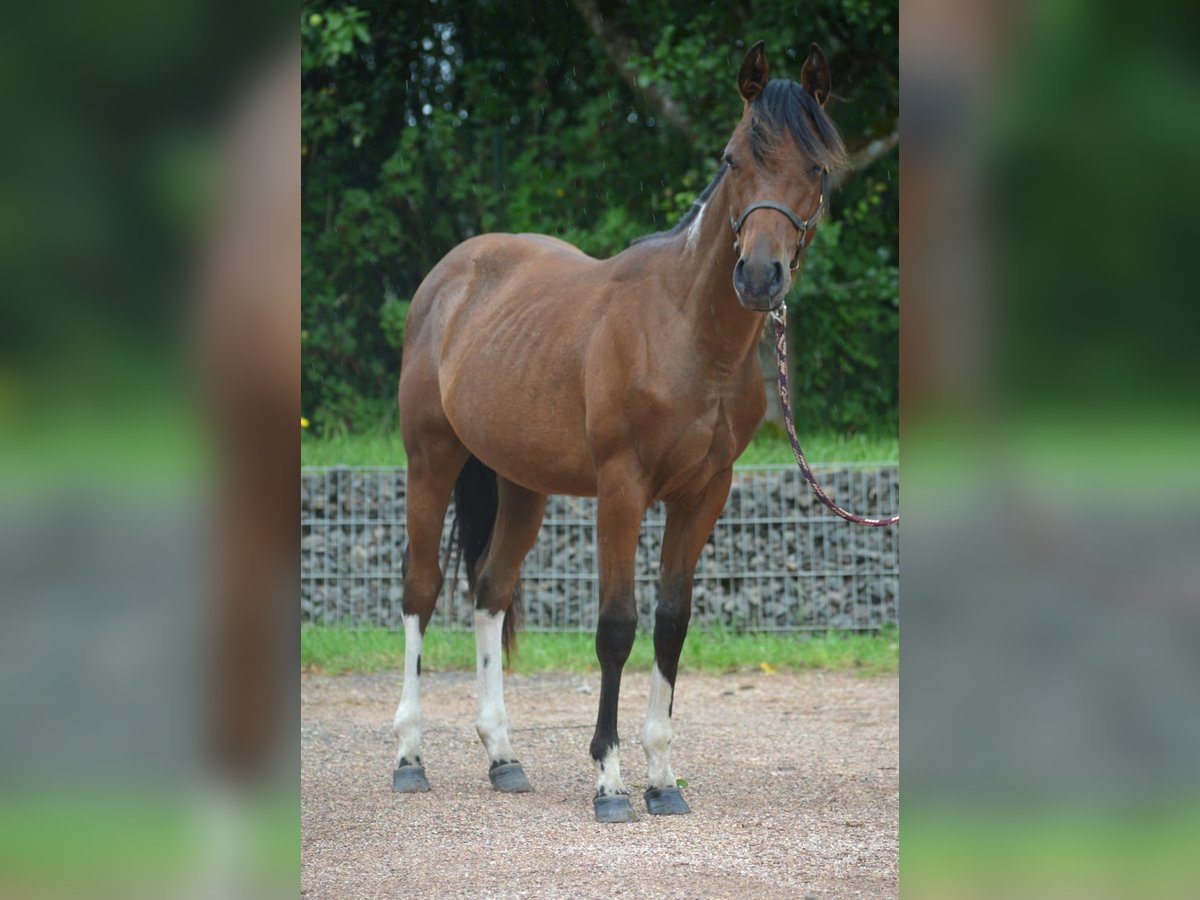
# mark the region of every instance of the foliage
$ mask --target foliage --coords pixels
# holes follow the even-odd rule
[[[303,408],[317,433],[371,430],[394,421],[394,399],[407,303],[427,271],[457,242],[484,231],[533,231],[558,235],[598,257],[620,252],[634,236],[670,226],[708,180],[740,110],[734,74],[749,41],[766,36],[773,74],[797,78],[810,41],[820,41],[835,73],[835,98],[830,107],[851,149],[894,129],[897,115],[897,4],[844,0],[815,0],[801,16],[783,0],[703,9],[675,0],[631,4],[599,3],[606,20],[630,39],[639,90],[632,90],[572,4],[395,3],[367,0],[337,7],[305,0],[302,11],[303,299],[302,372]],[[893,155],[845,183],[810,254],[802,284],[792,296],[797,417],[803,426],[858,431],[895,426],[897,396],[897,158]],[[693,139],[655,114],[641,88],[663,85],[686,114]]]

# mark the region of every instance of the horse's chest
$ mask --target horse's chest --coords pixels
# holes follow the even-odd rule
[[[741,452],[749,441],[762,414],[762,405],[756,401],[755,393],[751,390],[721,396],[714,402],[710,415],[699,429],[708,442],[707,459],[719,466],[730,465]]]
[[[765,399],[760,381],[747,380],[733,385],[699,385],[694,382],[676,396],[674,403],[660,408],[656,416],[646,422],[662,440],[654,464],[667,493],[685,489],[692,482],[704,482],[715,473],[731,465],[749,442],[765,408]]]

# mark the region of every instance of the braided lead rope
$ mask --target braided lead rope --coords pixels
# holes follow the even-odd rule
[[[786,323],[786,306],[781,305],[778,310],[771,312],[770,317],[774,323],[776,335],[776,347],[779,370],[779,393],[783,417],[795,458],[802,473],[820,502],[837,515],[853,523],[871,527],[888,526],[898,523],[900,516],[896,515],[881,519],[866,518],[852,513],[841,507],[831,500],[819,485],[808,463],[798,440],[790,407],[787,370]]]

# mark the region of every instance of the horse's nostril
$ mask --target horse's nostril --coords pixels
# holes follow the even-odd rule
[[[784,269],[781,263],[777,261],[773,265],[773,271],[770,289],[772,296],[782,290],[784,279]]]
[[[745,289],[745,262],[744,258],[740,258],[735,266],[733,277],[734,287],[739,293],[743,293]]]

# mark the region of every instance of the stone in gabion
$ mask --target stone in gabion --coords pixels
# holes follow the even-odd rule
[[[693,616],[697,625],[735,628],[788,629],[823,627],[871,629],[899,620],[899,534],[896,528],[862,528],[843,522],[812,501],[811,491],[792,468],[738,470],[724,513],[700,554],[693,596]],[[406,471],[337,469],[305,469],[301,482],[301,610],[304,621],[373,623],[394,627],[400,622]],[[553,497],[548,503],[540,538],[523,565],[526,628],[590,631],[599,611],[593,498]],[[898,503],[899,485],[896,467],[874,469],[848,468],[818,471],[829,492],[843,505],[869,516],[891,513]],[[665,512],[661,502],[648,510],[638,545],[635,591],[643,628],[651,629]],[[442,557],[447,579],[434,619],[444,625],[470,627],[474,618],[463,572],[449,551],[449,518],[444,532]]]

